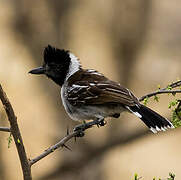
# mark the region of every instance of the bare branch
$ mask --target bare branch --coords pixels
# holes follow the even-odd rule
[[[32,178],[31,174],[31,170],[27,156],[25,150],[23,143],[23,141],[20,132],[17,122],[17,117],[15,115],[14,111],[10,102],[6,94],[3,90],[1,84],[0,86],[0,98],[5,109],[6,113],[7,114],[10,125],[10,129],[14,139],[18,153],[20,160],[23,173],[24,179],[25,180],[31,180]]]
[[[87,167],[87,165],[97,158],[100,158],[105,155],[105,153],[109,151],[109,150],[118,146],[121,148],[122,147],[127,145],[127,144],[142,138],[144,138],[149,135],[149,136],[154,134],[149,132],[151,131],[150,130],[145,128],[145,129],[140,128],[135,131],[131,131],[123,130],[120,135],[115,138],[116,137],[113,137],[106,143],[100,146],[96,146],[96,148],[92,148],[88,150],[90,151],[84,151],[84,153],[86,153],[81,155],[83,156],[78,159],[70,159],[66,161],[65,160],[63,164],[60,163],[58,167],[48,174],[46,174],[40,178],[41,180],[48,179],[53,179],[60,176],[60,174],[63,178],[66,174],[72,173],[76,173],[77,171],[75,170],[80,169],[83,171],[83,168]]]
[[[0,131],[6,132],[10,132],[10,128],[6,127],[0,127]]]
[[[64,147],[66,142],[68,142],[71,138],[76,136],[76,135],[80,132],[76,131],[74,132],[73,132],[67,135],[57,143],[46,150],[41,154],[33,159],[31,160],[30,160],[29,164],[30,162],[30,166],[31,166],[40,160],[56,150],[57,149],[61,147],[63,148]]]
[[[48,155],[53,152],[57,149],[61,147],[63,148],[64,147],[68,149],[70,149],[64,144],[74,137],[80,137],[84,136],[84,131],[88,129],[93,127],[95,125],[99,125],[99,123],[103,123],[101,118],[101,120],[93,121],[86,123],[82,125],[78,126],[75,127],[73,132],[71,134],[67,128],[67,133],[65,137],[60,140],[59,142],[54,145],[53,145],[43,152],[43,153],[29,161],[30,166],[31,166]],[[75,130],[76,129],[78,130]]]

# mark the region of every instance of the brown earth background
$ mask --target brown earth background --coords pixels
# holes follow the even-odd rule
[[[109,1],[103,0],[42,0],[36,1],[14,0],[0,0],[0,82],[6,91],[15,110],[26,148],[28,157],[33,158],[39,154],[66,134],[66,128],[75,126],[77,122],[72,122],[64,111],[60,98],[60,88],[45,77],[30,76],[27,72],[31,69],[41,64],[43,48],[49,44],[62,48],[69,49],[80,58],[83,67],[94,68],[131,89],[138,97],[155,90],[159,84],[163,87],[181,77],[181,0],[166,0],[162,1],[152,0],[113,0]],[[152,133],[125,143],[110,144],[114,140],[123,136],[127,136],[132,132],[136,132],[146,128],[141,121],[132,115],[125,113],[118,119],[109,119],[107,126],[99,129],[95,127],[87,132],[85,137],[76,142],[72,141],[68,143],[72,147],[72,152],[64,149],[58,150],[33,166],[32,171],[34,180],[96,180],[131,180],[136,172],[146,180],[150,180],[154,177],[166,178],[169,172],[175,173],[177,180],[181,179],[181,134],[179,129],[153,135]],[[7,145],[8,133],[0,132],[0,180],[22,180],[21,168],[14,142],[8,150]],[[162,95],[159,103],[150,100],[148,105],[165,117],[170,118],[171,113],[168,109],[168,104],[172,97],[167,95]],[[0,105],[0,126],[7,126],[8,124],[2,105]],[[102,148],[101,153],[95,153]]]

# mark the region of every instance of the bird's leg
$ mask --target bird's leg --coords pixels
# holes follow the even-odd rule
[[[84,131],[89,128],[90,128],[95,125],[97,125],[99,128],[99,126],[103,126],[107,123],[104,121],[104,118],[101,118],[97,119],[93,121],[87,122],[87,124],[84,120],[83,122],[84,123],[76,126],[75,127],[73,130],[74,132],[77,131],[78,131],[78,135],[77,133],[76,137],[83,137],[84,135]]]

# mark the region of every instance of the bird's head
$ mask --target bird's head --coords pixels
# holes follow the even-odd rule
[[[56,48],[49,45],[46,47],[45,47],[43,55],[44,56],[44,60],[43,65],[30,71],[29,72],[29,73],[38,75],[43,74],[52,79],[53,81],[61,86],[62,86],[67,76],[71,73],[71,67],[72,63],[76,64],[74,61],[76,61],[77,62],[77,67],[73,67],[79,69],[80,67],[80,65],[78,60],[73,54],[68,51],[61,49]],[[72,71],[76,71],[74,70],[76,69],[72,70]]]

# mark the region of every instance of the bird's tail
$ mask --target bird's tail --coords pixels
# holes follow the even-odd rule
[[[150,129],[153,133],[157,133],[157,132],[162,130],[163,131],[167,130],[169,128],[174,128],[173,124],[168,120],[157,113],[149,108],[141,104],[133,106],[126,106],[127,109],[133,113],[143,121]]]

